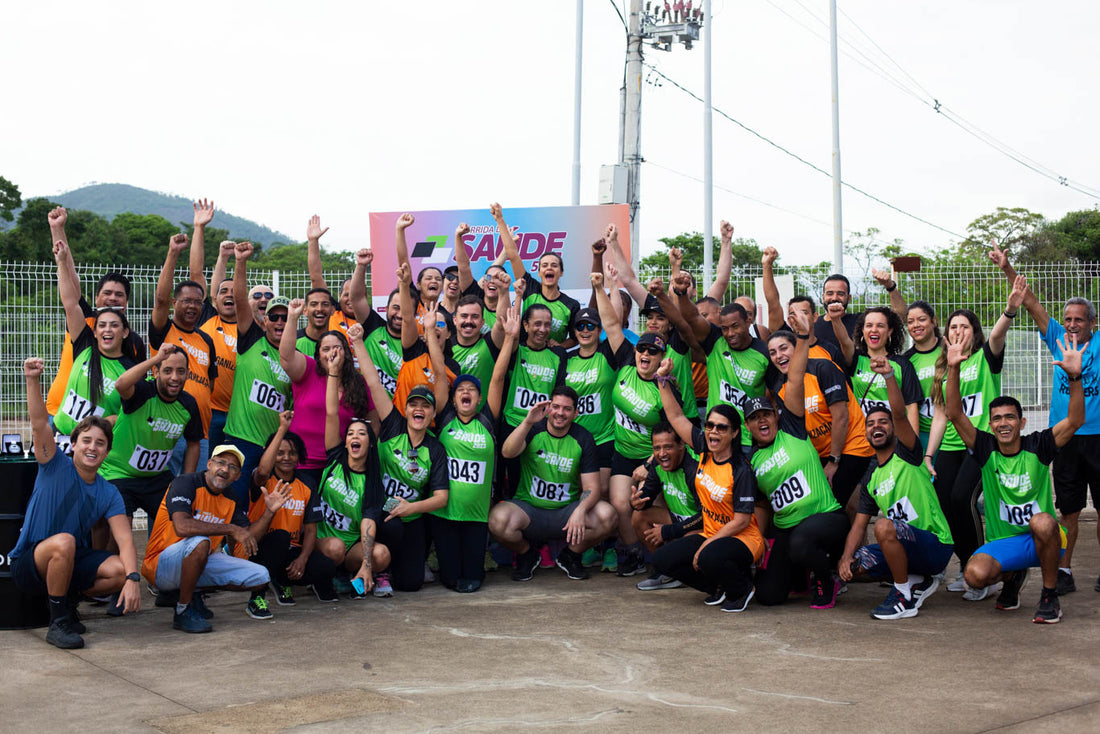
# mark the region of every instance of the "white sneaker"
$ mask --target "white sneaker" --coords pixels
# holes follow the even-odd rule
[[[946,586],[946,590],[949,592],[959,593],[969,591],[964,579],[964,576],[960,573],[953,582]]]
[[[1003,586],[1002,582],[998,582],[983,588],[970,588],[964,593],[963,598],[969,601],[981,601],[992,595],[998,594]]]

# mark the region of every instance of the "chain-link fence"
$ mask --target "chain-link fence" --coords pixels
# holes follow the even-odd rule
[[[25,430],[25,394],[21,362],[29,355],[46,359],[48,375],[56,373],[65,325],[64,312],[56,289],[56,267],[44,263],[0,262],[0,424],[7,433]],[[1001,272],[992,266],[926,267],[921,272],[899,274],[897,281],[908,303],[921,298],[933,305],[943,326],[949,313],[958,307],[975,311],[988,331],[1004,308],[1010,288]],[[1015,322],[1008,338],[1003,384],[1004,392],[1018,398],[1027,407],[1031,428],[1045,427],[1051,384],[1050,357],[1025,313]],[[1080,295],[1095,303],[1100,301],[1100,263],[1064,263],[1020,267],[1051,316],[1060,321],[1065,299]],[[132,326],[146,335],[159,267],[117,267],[133,281],[128,313]],[[250,269],[249,282],[270,284],[281,295],[300,298],[310,289],[308,274]],[[866,273],[852,274],[853,311],[871,306],[888,304],[887,294]],[[777,268],[777,274],[793,275],[796,293],[807,293],[820,302],[821,287],[828,271],[819,267]],[[753,294],[760,267],[736,269],[732,275],[726,302],[741,294]],[[84,292],[90,299],[97,279],[110,269],[104,266],[77,266]],[[327,273],[330,286],[335,292],[350,273]],[[640,272],[643,281],[656,276],[667,278],[668,270]],[[186,271],[179,270],[176,281],[187,277]],[[695,272],[698,282],[702,284],[701,272]]]

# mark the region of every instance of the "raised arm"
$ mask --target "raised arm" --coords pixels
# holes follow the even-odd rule
[[[708,296],[722,302],[729,286],[732,267],[732,243],[734,228],[728,221],[722,220],[720,224],[720,230],[721,240],[719,258],[715,274],[715,278],[710,289],[706,292]],[[711,243],[704,243],[704,247],[710,247]]]
[[[790,324],[796,335],[795,348],[788,365],[786,389],[783,401],[787,411],[796,416],[803,417],[805,413],[805,377],[808,360],[809,343],[812,327],[806,314],[801,311],[794,311],[790,317]]]
[[[778,289],[774,277],[774,263],[778,256],[777,249],[769,246],[764,249],[761,260],[762,266],[762,285],[768,312],[768,327],[771,332],[779,330],[785,322],[785,316]]]
[[[603,328],[609,345],[613,352],[618,352],[625,338],[623,334],[622,326],[603,287],[604,279],[603,273],[592,272],[589,277],[594,289],[598,309]]]
[[[948,369],[945,390],[945,410],[947,418],[952,422],[959,436],[968,448],[973,448],[977,432],[963,408],[960,387],[960,367],[966,358],[964,344],[961,335],[954,342],[950,342],[945,346]],[[895,430],[897,430],[899,421],[895,421]]]
[[[1065,339],[1057,340],[1062,353],[1062,360],[1054,360],[1053,364],[1062,368],[1067,376],[1070,393],[1067,416],[1052,427],[1055,443],[1059,448],[1063,447],[1084,423],[1086,419],[1082,373],[1083,355],[1088,343],[1078,345],[1076,334],[1067,334]]]
[[[526,271],[517,245],[509,227],[505,221],[500,203],[493,203],[490,207],[490,212],[496,224],[502,244],[502,250],[512,267],[514,280],[518,281],[522,279]]]
[[[546,416],[551,401],[542,401],[532,406],[527,415],[518,427],[510,433],[502,446],[501,451],[502,456],[507,459],[513,459],[519,457],[527,447],[527,437],[532,427]]]
[[[373,308],[371,301],[366,289],[366,276],[370,269],[373,259],[373,251],[369,248],[360,248],[356,254],[356,263],[349,287],[349,295],[352,306],[353,314],[356,320],[362,323],[366,322]]]
[[[415,219],[412,214],[404,213],[398,217],[395,227],[395,246],[397,257],[398,266],[404,265],[409,267],[411,272],[406,236],[406,229],[415,223]]]
[[[1023,305],[1027,310],[1041,333],[1046,334],[1048,323],[1050,318],[1049,314],[1039,301],[1036,295],[1030,289],[1025,295]],[[992,249],[988,254],[990,258],[1002,271],[1005,275],[1010,287],[1014,287],[1017,277],[1017,273],[1009,261],[1007,252],[1001,249],[996,242],[992,242]]]
[[[399,285],[399,300],[402,318],[401,333],[402,349],[408,349],[415,345],[419,337],[416,318],[417,314],[416,305],[413,300],[411,292],[411,270],[408,262],[402,262],[396,272]]]
[[[914,447],[919,443],[919,438],[907,416],[905,401],[894,372],[893,365],[886,356],[870,358],[870,367],[876,373],[883,376],[888,398],[891,414],[894,418],[894,430],[896,438],[907,447]]]
[[[434,377],[432,387],[437,407],[447,405],[450,393],[450,386],[443,348],[437,335],[438,302],[434,302],[425,307],[424,322],[425,320],[424,338],[428,350],[431,367]]]
[[[319,215],[313,215],[307,225],[307,266],[311,281],[311,288],[328,288],[323,273],[319,239],[328,231],[328,227],[322,228]]]
[[[502,311],[498,309],[498,317],[497,324],[502,326],[504,336],[504,340],[497,358],[488,388],[487,399],[487,404],[494,417],[499,417],[501,413],[503,394],[511,355],[518,343],[520,327],[520,304],[516,304]],[[503,297],[499,301],[507,301]]]
[[[206,294],[212,297],[216,294],[220,286],[225,279],[229,260],[234,258],[236,243],[226,239],[219,244],[218,254],[212,275],[211,286],[211,290]]]
[[[459,293],[462,294],[474,283],[470,262],[469,255],[463,240],[463,236],[469,233],[470,229],[469,225],[461,222],[455,230],[454,239],[455,255],[458,272]]]
[[[168,322],[172,299],[174,274],[180,254],[189,247],[189,237],[182,232],[171,236],[165,261],[158,278],[154,298],[154,302],[151,315],[151,322],[155,328],[159,330],[164,329]]]
[[[613,224],[609,224],[606,229],[604,238],[607,245],[605,256],[617,269],[620,282],[637,304],[644,304],[647,292],[639,281],[628,259],[623,252],[619,243],[617,227]]]
[[[502,269],[495,269],[488,276],[496,281],[499,295],[497,300],[496,309],[497,318],[490,330],[490,338],[495,346],[499,349],[504,341],[504,326],[501,320],[502,314],[512,308],[508,295],[512,282],[511,276]],[[516,283],[523,283],[522,279]],[[522,305],[522,299],[519,300]]]
[[[685,273],[680,273],[673,284],[673,292],[677,299],[678,309],[686,326],[691,330],[682,332],[685,340],[690,342],[690,337],[694,337],[695,341],[702,343],[710,333],[711,324],[702,316],[688,294],[688,289],[690,285],[690,276]]]
[[[341,369],[344,358],[343,349],[334,351],[327,367],[326,390],[325,435],[325,442],[326,452],[342,444],[343,439],[339,429],[339,410]]]
[[[686,321],[677,304],[678,298],[673,301],[660,278],[654,278],[649,283],[647,287],[650,294],[656,298],[666,317],[672,325],[682,336],[684,340],[691,348],[699,347],[699,341],[695,336],[694,331]]]
[[[52,459],[57,449],[53,434],[48,422],[48,415],[40,384],[40,379],[44,369],[44,361],[40,358],[32,357],[25,360],[23,366],[25,378],[28,410],[28,416],[31,424],[32,432],[33,447],[36,459],[39,464],[45,464]]]
[[[293,415],[292,409],[280,413],[279,420],[279,425],[274,435],[266,448],[253,472],[252,483],[254,487],[262,487],[273,473],[275,461],[281,444],[288,431]]]
[[[661,363],[658,369],[656,379],[659,389],[662,405],[666,418],[682,441],[689,447],[693,445],[693,433],[694,427],[689,419],[687,419],[672,387],[672,375],[673,365],[671,359],[665,358]]]
[[[115,389],[124,400],[132,396],[136,385],[140,382],[145,380],[147,374],[153,367],[160,364],[173,354],[181,349],[174,344],[165,343],[156,355],[126,370],[117,380],[115,384]]]
[[[907,304],[890,272],[884,270],[872,269],[872,275],[877,283],[883,287],[888,294],[891,309],[905,322],[907,315]]]
[[[826,306],[826,310],[831,317],[830,321],[836,338],[841,349],[843,359],[846,365],[851,365],[855,358],[855,342],[844,326],[843,317],[845,313],[845,309],[843,305],[838,303],[832,303]]]
[[[293,299],[288,306],[288,320],[280,340],[279,351],[279,361],[281,366],[293,383],[301,380],[308,366],[306,356],[297,350],[296,342],[297,336],[296,326],[304,308],[304,301],[300,299]],[[246,305],[245,310],[252,310]]]
[[[63,242],[68,245],[65,227],[67,220],[67,211],[62,207],[55,207],[47,216],[51,234],[51,242],[55,243],[59,241]],[[80,288],[80,283],[74,267],[71,271],[64,273],[65,277],[71,278],[71,287],[78,295],[79,300]],[[61,274],[59,271],[59,278]]]
[[[79,281],[67,243],[60,239],[55,241],[53,251],[58,270],[58,286],[61,299],[66,314],[66,327],[71,338],[75,339],[81,334],[86,324],[80,304]]]
[[[364,331],[361,323],[351,325],[348,329],[348,336],[351,347],[359,366],[360,372],[365,380],[380,421],[384,421],[394,408],[391,397],[382,384],[376,368],[367,351],[364,342]]]
[[[215,211],[213,202],[203,199],[193,202],[193,232],[189,255],[189,278],[200,284],[204,296],[209,296],[211,292],[205,277],[205,228],[212,220]],[[220,281],[215,280],[215,289]]]
[[[250,242],[236,243],[234,248],[235,266],[233,281],[234,300],[237,305],[236,312],[238,338],[243,337],[253,323],[253,312],[248,303],[247,261],[253,253],[254,249]],[[288,310],[288,322],[284,332],[296,332],[296,322],[289,322],[289,307]]]
[[[1015,280],[1008,298],[1006,309],[998,318],[991,332],[988,340],[991,352],[1001,356],[1004,352],[1007,334],[1028,292],[1028,285],[1025,276],[1019,275]]]

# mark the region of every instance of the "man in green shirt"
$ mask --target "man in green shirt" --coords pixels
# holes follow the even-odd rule
[[[617,515],[609,503],[600,500],[599,473],[595,444],[590,433],[575,424],[577,393],[571,388],[559,385],[551,391],[549,400],[537,403],[504,442],[501,453],[505,459],[518,459],[520,466],[519,486],[514,499],[498,503],[489,513],[490,534],[503,545],[517,553],[513,580],[529,581],[539,561],[538,545],[551,540],[566,540],[568,544],[558,555],[555,563],[572,579],[585,579],[590,576],[581,563],[582,552],[608,536],[616,529]]]
[[[1059,449],[1066,445],[1086,420],[1084,392],[1081,380],[1084,344],[1079,345],[1075,337],[1059,343],[1063,359],[1052,362],[1067,374],[1070,395],[1067,416],[1049,429],[1021,436],[1025,421],[1019,401],[1004,395],[989,402],[989,433],[975,429],[964,409],[960,388],[960,365],[966,360],[962,342],[947,345],[948,374],[945,399],[947,416],[981,468],[986,511],[986,543],[976,550],[965,567],[965,582],[974,589],[1005,581],[996,603],[997,609],[1012,610],[1020,606],[1019,595],[1030,567],[1040,566],[1043,586],[1034,623],[1056,624],[1062,617],[1057,590],[1058,564],[1066,545],[1066,534],[1056,520],[1049,467]]]

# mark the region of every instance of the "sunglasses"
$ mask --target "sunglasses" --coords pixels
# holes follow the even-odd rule
[[[704,425],[705,429],[709,431],[714,431],[720,433],[725,433],[730,431],[732,427],[729,423],[716,423],[712,421],[706,421]]]
[[[600,329],[600,325],[588,322],[584,322],[576,325],[575,328],[576,331],[595,331]]]
[[[641,345],[634,347],[637,353],[645,355],[659,355],[663,353],[663,351],[652,345]]]
[[[270,313],[266,315],[267,320],[273,322],[286,322],[288,319],[288,313],[278,313],[272,314]]]
[[[458,275],[455,273],[446,273],[444,276],[445,280],[450,281],[454,281],[458,279]]]
[[[250,298],[254,300],[258,300],[262,298],[270,300],[274,298],[275,294],[270,291],[263,291],[250,294]]]

